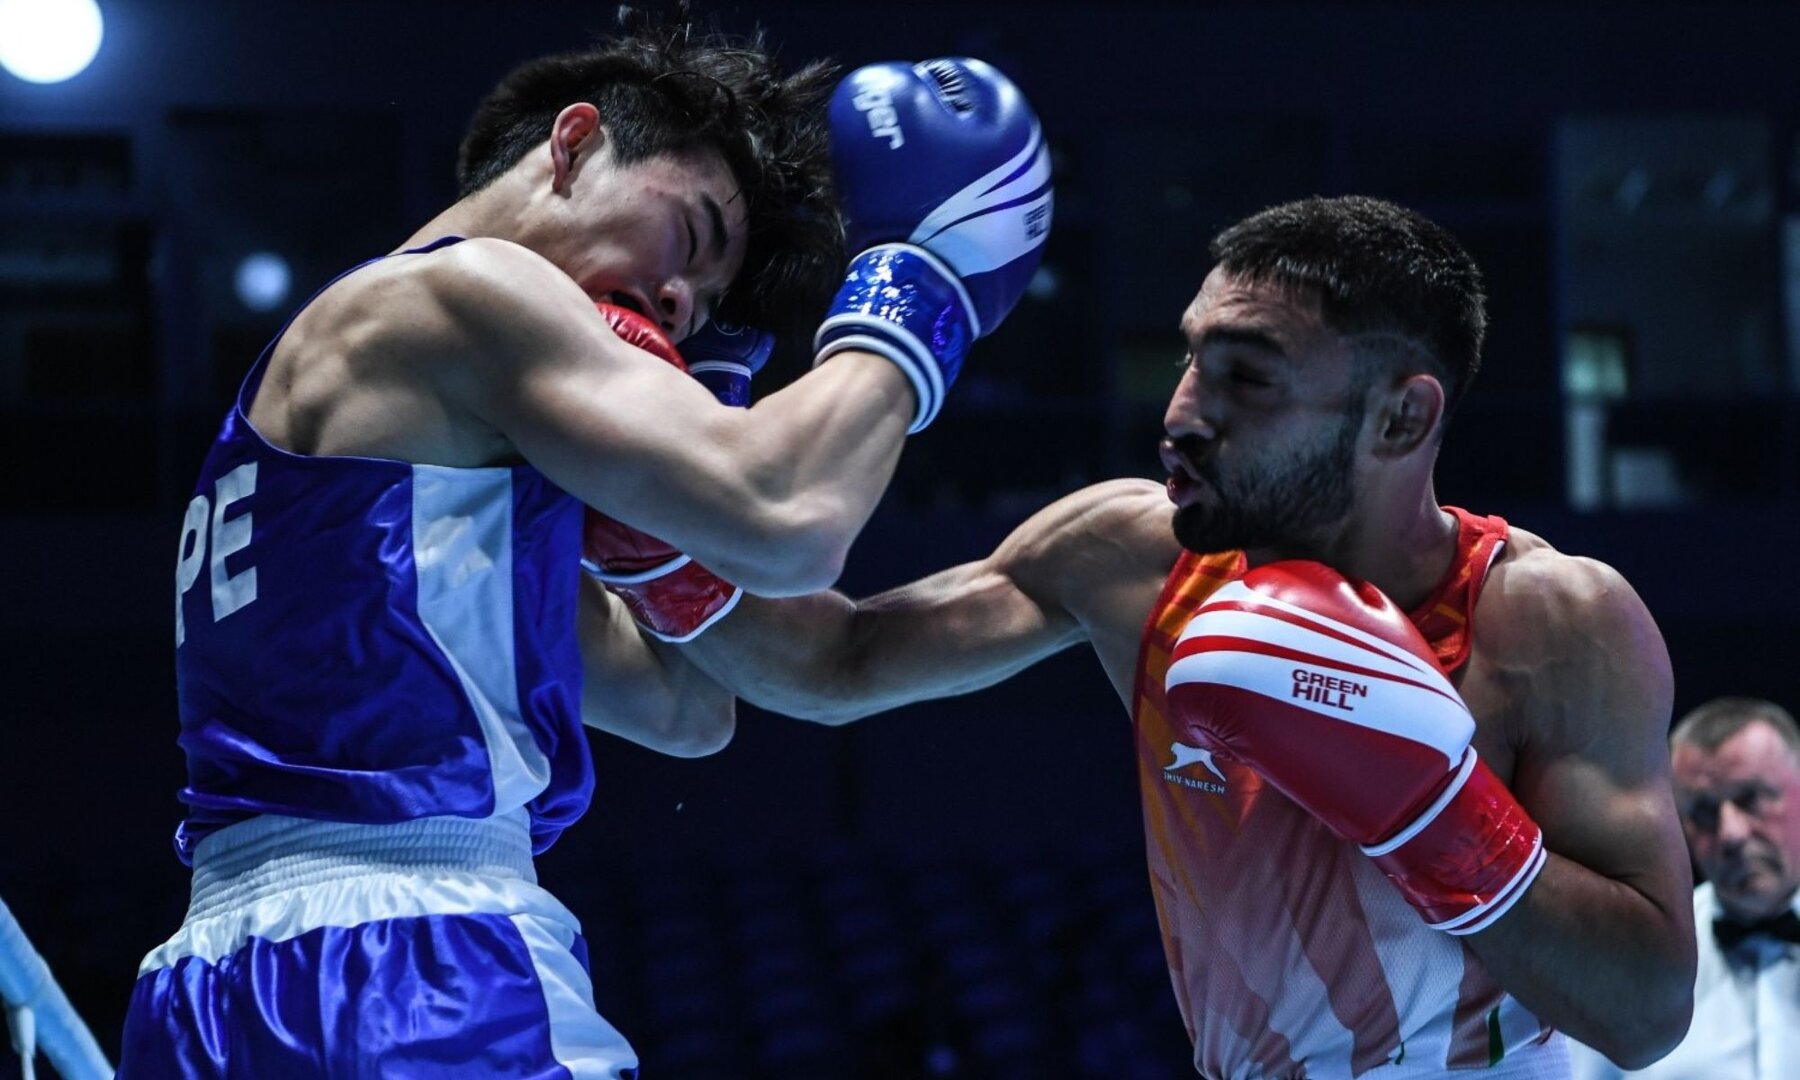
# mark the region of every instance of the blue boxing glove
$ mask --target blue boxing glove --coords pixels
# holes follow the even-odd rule
[[[935,417],[974,339],[992,331],[1014,307],[1036,269],[1050,226],[1052,199],[1049,158],[1038,121],[1017,87],[993,67],[976,59],[950,58],[916,64],[884,63],[857,69],[838,86],[829,108],[833,158],[851,251],[858,251],[815,339],[817,362],[847,348],[875,352],[899,364],[917,393],[918,407],[910,431],[920,431]]]
[[[752,328],[726,323],[713,319],[681,342],[680,351],[687,364],[687,371],[708,388],[722,404],[737,407],[748,407],[750,403],[750,380],[767,362],[775,344],[774,336]]]

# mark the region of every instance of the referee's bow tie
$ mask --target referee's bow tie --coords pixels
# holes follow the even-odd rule
[[[1713,920],[1713,932],[1721,948],[1730,949],[1742,941],[1759,934],[1794,943],[1800,943],[1800,917],[1791,908],[1779,915],[1752,923],[1743,923],[1721,917]]]

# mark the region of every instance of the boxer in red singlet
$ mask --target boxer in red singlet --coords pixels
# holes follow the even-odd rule
[[[1431,475],[1446,420],[1476,369],[1485,319],[1479,272],[1455,239],[1418,215],[1373,199],[1343,198],[1276,206],[1223,232],[1211,247],[1217,264],[1180,322],[1187,360],[1165,417],[1167,484],[1118,479],[1075,492],[1029,519],[990,556],[858,603],[836,594],[742,604],[688,652],[715,679],[763,706],[831,724],[988,685],[1079,641],[1094,647],[1133,722],[1151,880],[1171,973],[1200,1074],[1213,1077],[1567,1076],[1564,1031],[1635,1068],[1666,1054],[1688,1026],[1695,964],[1689,865],[1671,799],[1664,742],[1673,698],[1669,661],[1652,617],[1619,574],[1501,521],[1438,504]]]

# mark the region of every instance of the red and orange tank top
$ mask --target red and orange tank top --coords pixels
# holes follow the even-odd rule
[[[1380,1076],[1440,1075],[1447,1069],[1484,1069],[1487,1076],[1555,1076],[1565,1048],[1535,1017],[1499,989],[1473,954],[1455,938],[1431,930],[1357,847],[1341,841],[1248,768],[1185,743],[1168,717],[1163,685],[1173,645],[1189,618],[1216,589],[1245,572],[1241,552],[1180,556],[1147,620],[1141,644],[1132,711],[1150,876],[1174,988],[1194,1047],[1196,1067],[1206,1076],[1347,1077],[1381,1066]],[[1446,507],[1459,521],[1457,555],[1443,581],[1411,615],[1448,674],[1468,661],[1476,600],[1508,533],[1505,521]]]

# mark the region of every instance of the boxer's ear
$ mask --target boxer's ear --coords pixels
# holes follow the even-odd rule
[[[549,143],[553,167],[553,192],[566,195],[581,164],[598,152],[604,143],[605,135],[596,105],[585,102],[578,102],[565,107],[554,120]]]
[[[1369,404],[1374,426],[1374,453],[1377,457],[1393,459],[1407,456],[1430,442],[1443,415],[1445,396],[1441,383],[1432,375],[1419,373],[1407,377],[1385,390],[1371,391],[1374,398]]]

